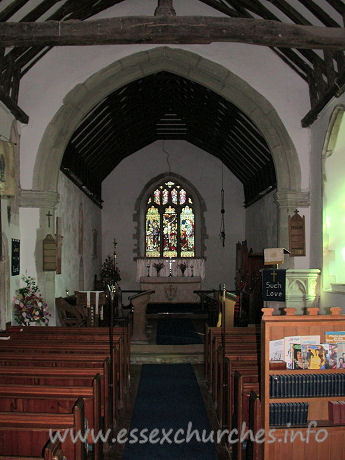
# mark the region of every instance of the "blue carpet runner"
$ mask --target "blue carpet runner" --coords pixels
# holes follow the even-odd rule
[[[158,321],[157,328],[156,344],[161,345],[175,345],[198,344],[202,343],[201,337],[197,333],[194,327],[192,320],[189,318],[175,318],[167,317]]]
[[[160,441],[155,443],[145,442],[126,443],[123,453],[122,460],[164,460],[182,459],[195,460],[217,460],[216,446],[211,442],[202,442],[203,438],[209,439],[211,430],[201,394],[192,366],[188,364],[162,365],[148,364],[142,366],[142,372],[129,433],[128,432],[129,442],[132,438],[130,434],[132,430],[137,429],[135,433],[139,440],[146,441],[141,432],[148,438],[151,434],[153,440]],[[167,434],[171,428],[171,433],[168,437],[171,443],[164,437],[163,428]],[[200,437],[200,443],[196,435],[192,435],[193,430],[198,430]],[[157,429],[154,437],[153,429]],[[185,441],[189,435],[189,442]],[[175,443],[175,436],[177,441],[184,441]],[[190,427],[188,432],[188,423]]]

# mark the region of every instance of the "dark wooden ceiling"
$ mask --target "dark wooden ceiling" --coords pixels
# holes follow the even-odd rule
[[[180,139],[185,140],[218,157],[243,184],[246,205],[276,185],[275,169],[270,151],[261,133],[246,115],[235,106],[210,90],[197,83],[167,72],[160,72],[133,82],[114,92],[98,104],[83,120],[73,135],[64,154],[61,169],[74,181],[77,175],[82,184],[99,199],[101,193],[100,184],[115,167],[127,156],[159,139]],[[186,165],[190,166],[187,149],[186,154]]]
[[[135,82],[110,95],[88,114],[70,141],[63,162],[63,167],[70,171],[73,176],[99,200],[101,182],[122,158],[157,139],[185,139],[219,157],[244,184],[246,203],[250,203],[269,187],[275,187],[275,177],[273,163],[266,144],[258,130],[242,112],[210,91],[192,82],[167,73],[161,73]],[[340,0],[199,0],[224,16],[235,18],[249,18],[271,20],[289,24],[322,26],[326,28],[344,28],[345,2]],[[345,63],[343,50],[276,48],[270,48],[309,85],[311,109],[301,122],[304,127],[310,125],[320,111],[334,95],[339,95],[345,86]],[[96,14],[115,6],[112,13],[116,15],[116,5],[128,0],[0,0],[0,22],[18,22],[67,21],[92,19]],[[51,46],[36,46],[0,48],[0,100],[6,104],[19,121],[28,123],[28,116],[17,106],[21,79],[52,47]],[[160,5],[170,5],[172,0],[160,0]],[[170,7],[162,6],[160,11],[166,12]],[[151,95],[160,93],[162,101]],[[135,131],[141,136],[132,136]]]

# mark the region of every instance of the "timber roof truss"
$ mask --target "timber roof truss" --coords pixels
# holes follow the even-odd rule
[[[237,108],[207,89],[193,82],[164,72],[131,83],[108,96],[86,115],[69,142],[60,168],[97,202],[101,203],[101,182],[123,158],[158,139],[184,139],[219,157],[244,185],[245,204],[248,205],[277,185],[272,158],[266,143],[256,126]],[[198,0],[222,14],[215,18],[207,18],[189,17],[190,30],[202,30],[196,37],[183,35],[181,42],[171,31],[186,30],[187,18],[175,16],[172,0],[159,0],[154,17],[156,29],[164,32],[150,43],[206,43],[209,33],[209,41],[241,41],[241,31],[234,40],[220,36],[231,20],[231,25],[241,24],[242,30],[248,30],[248,21],[262,30],[257,43],[268,46],[309,85],[311,109],[302,120],[302,126],[309,126],[332,97],[341,94],[345,88],[344,30],[345,4],[342,0]],[[55,45],[78,44],[101,44],[90,41],[69,42],[68,36],[58,43],[54,34],[48,35],[54,26],[75,28],[74,33],[88,20],[88,28],[96,15],[123,2],[132,0],[0,0],[0,56],[0,99],[22,123],[28,123],[28,117],[18,105],[21,78]],[[148,22],[154,22],[151,17],[119,18],[122,33],[124,24],[138,22],[138,30],[144,32]],[[279,27],[294,27],[293,32],[298,39],[282,43],[269,37],[278,37]],[[303,41],[303,33],[305,29],[321,31],[322,41],[313,48],[315,40]],[[147,31],[147,36],[138,34],[128,38],[130,43],[148,43],[151,36]],[[213,39],[211,27],[214,23],[218,28],[218,37]],[[327,36],[335,38],[336,46],[327,44]],[[247,38],[246,43],[256,43],[255,37]],[[42,27],[44,38],[34,31]],[[149,95],[161,93],[161,101]],[[198,25],[207,25],[207,29],[198,29]],[[264,36],[271,26],[273,33]],[[204,42],[203,30],[208,32]],[[134,131],[140,135],[133,136]]]

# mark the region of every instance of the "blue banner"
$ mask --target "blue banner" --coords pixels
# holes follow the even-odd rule
[[[283,302],[285,301],[286,281],[286,269],[263,269],[263,283],[262,287],[263,297],[263,301],[276,301]]]

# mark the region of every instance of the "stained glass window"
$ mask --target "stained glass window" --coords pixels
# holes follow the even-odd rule
[[[181,187],[181,185],[175,182],[169,181],[159,185],[151,194],[147,200],[147,204],[145,220],[146,257],[195,257],[195,216],[193,208],[193,199],[189,192]]]
[[[147,210],[146,217],[146,257],[160,257],[160,214],[158,208],[152,206]]]
[[[160,203],[160,192],[157,188],[157,190],[155,190],[154,195],[154,202],[159,205]]]
[[[171,191],[171,195],[173,204],[177,204],[177,193],[176,189],[174,189]]]
[[[170,206],[165,209],[163,216],[163,257],[177,257],[177,214],[175,208]]]
[[[188,205],[182,209],[180,216],[180,237],[181,253],[181,257],[194,257],[194,240],[195,242],[194,233],[194,214],[192,209]]]
[[[180,204],[184,204],[186,201],[186,191],[183,189],[181,189],[179,194],[180,196]]]
[[[163,204],[167,204],[168,202],[169,193],[168,190],[164,189],[162,193],[162,202]]]

